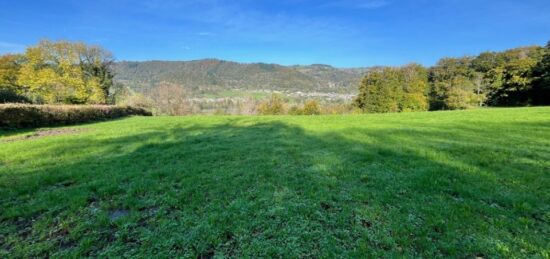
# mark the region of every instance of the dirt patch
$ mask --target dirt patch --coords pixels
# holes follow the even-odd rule
[[[12,142],[26,140],[31,140],[49,136],[70,135],[76,134],[87,131],[90,129],[82,128],[59,128],[57,129],[46,129],[38,130],[34,132],[20,136],[12,137],[8,137],[4,139],[0,139],[0,142]]]

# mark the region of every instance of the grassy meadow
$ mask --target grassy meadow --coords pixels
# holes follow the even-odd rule
[[[535,108],[485,109],[463,111],[335,116],[233,116],[135,117],[106,122],[47,129],[0,132],[0,257],[62,257],[97,256],[222,258],[227,257],[344,257],[370,258],[375,257],[550,258],[550,107]]]

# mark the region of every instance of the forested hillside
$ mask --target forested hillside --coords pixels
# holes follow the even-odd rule
[[[179,85],[197,96],[208,94],[217,94],[228,90],[251,91],[259,91],[263,90],[293,92],[315,92],[349,94],[357,93],[357,86],[367,69],[363,68],[355,69],[340,69],[325,65],[295,66],[284,66],[275,64],[255,63],[247,64],[211,59],[192,61],[158,61],[136,62],[117,62],[114,68],[116,80],[136,91],[143,92],[158,86],[162,82]]]

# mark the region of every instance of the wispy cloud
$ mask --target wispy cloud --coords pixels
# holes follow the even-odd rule
[[[214,36],[223,38],[230,34],[230,39],[237,39],[241,41],[259,42],[298,42],[303,39],[311,40],[317,42],[336,39],[340,36],[352,33],[347,25],[338,20],[327,17],[316,17],[305,14],[286,12],[286,10],[269,11],[236,1],[220,0],[192,0],[188,1],[152,1],[140,8],[140,12],[145,12],[152,16],[158,13],[163,13],[162,19],[170,20],[172,24],[185,23],[191,23],[206,29],[190,34],[205,38]],[[134,27],[147,28],[148,24],[141,24]],[[294,2],[286,2],[290,5],[297,4]]]

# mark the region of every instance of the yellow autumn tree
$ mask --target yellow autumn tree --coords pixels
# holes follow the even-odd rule
[[[96,46],[88,46],[83,43],[75,43],[64,41],[52,42],[44,39],[36,46],[27,48],[25,55],[26,61],[21,67],[18,80],[18,84],[28,89],[28,94],[34,102],[45,103],[70,103],[81,104],[86,103],[97,104],[106,102],[109,88],[112,84],[112,74],[110,70],[111,59],[109,53]]]

